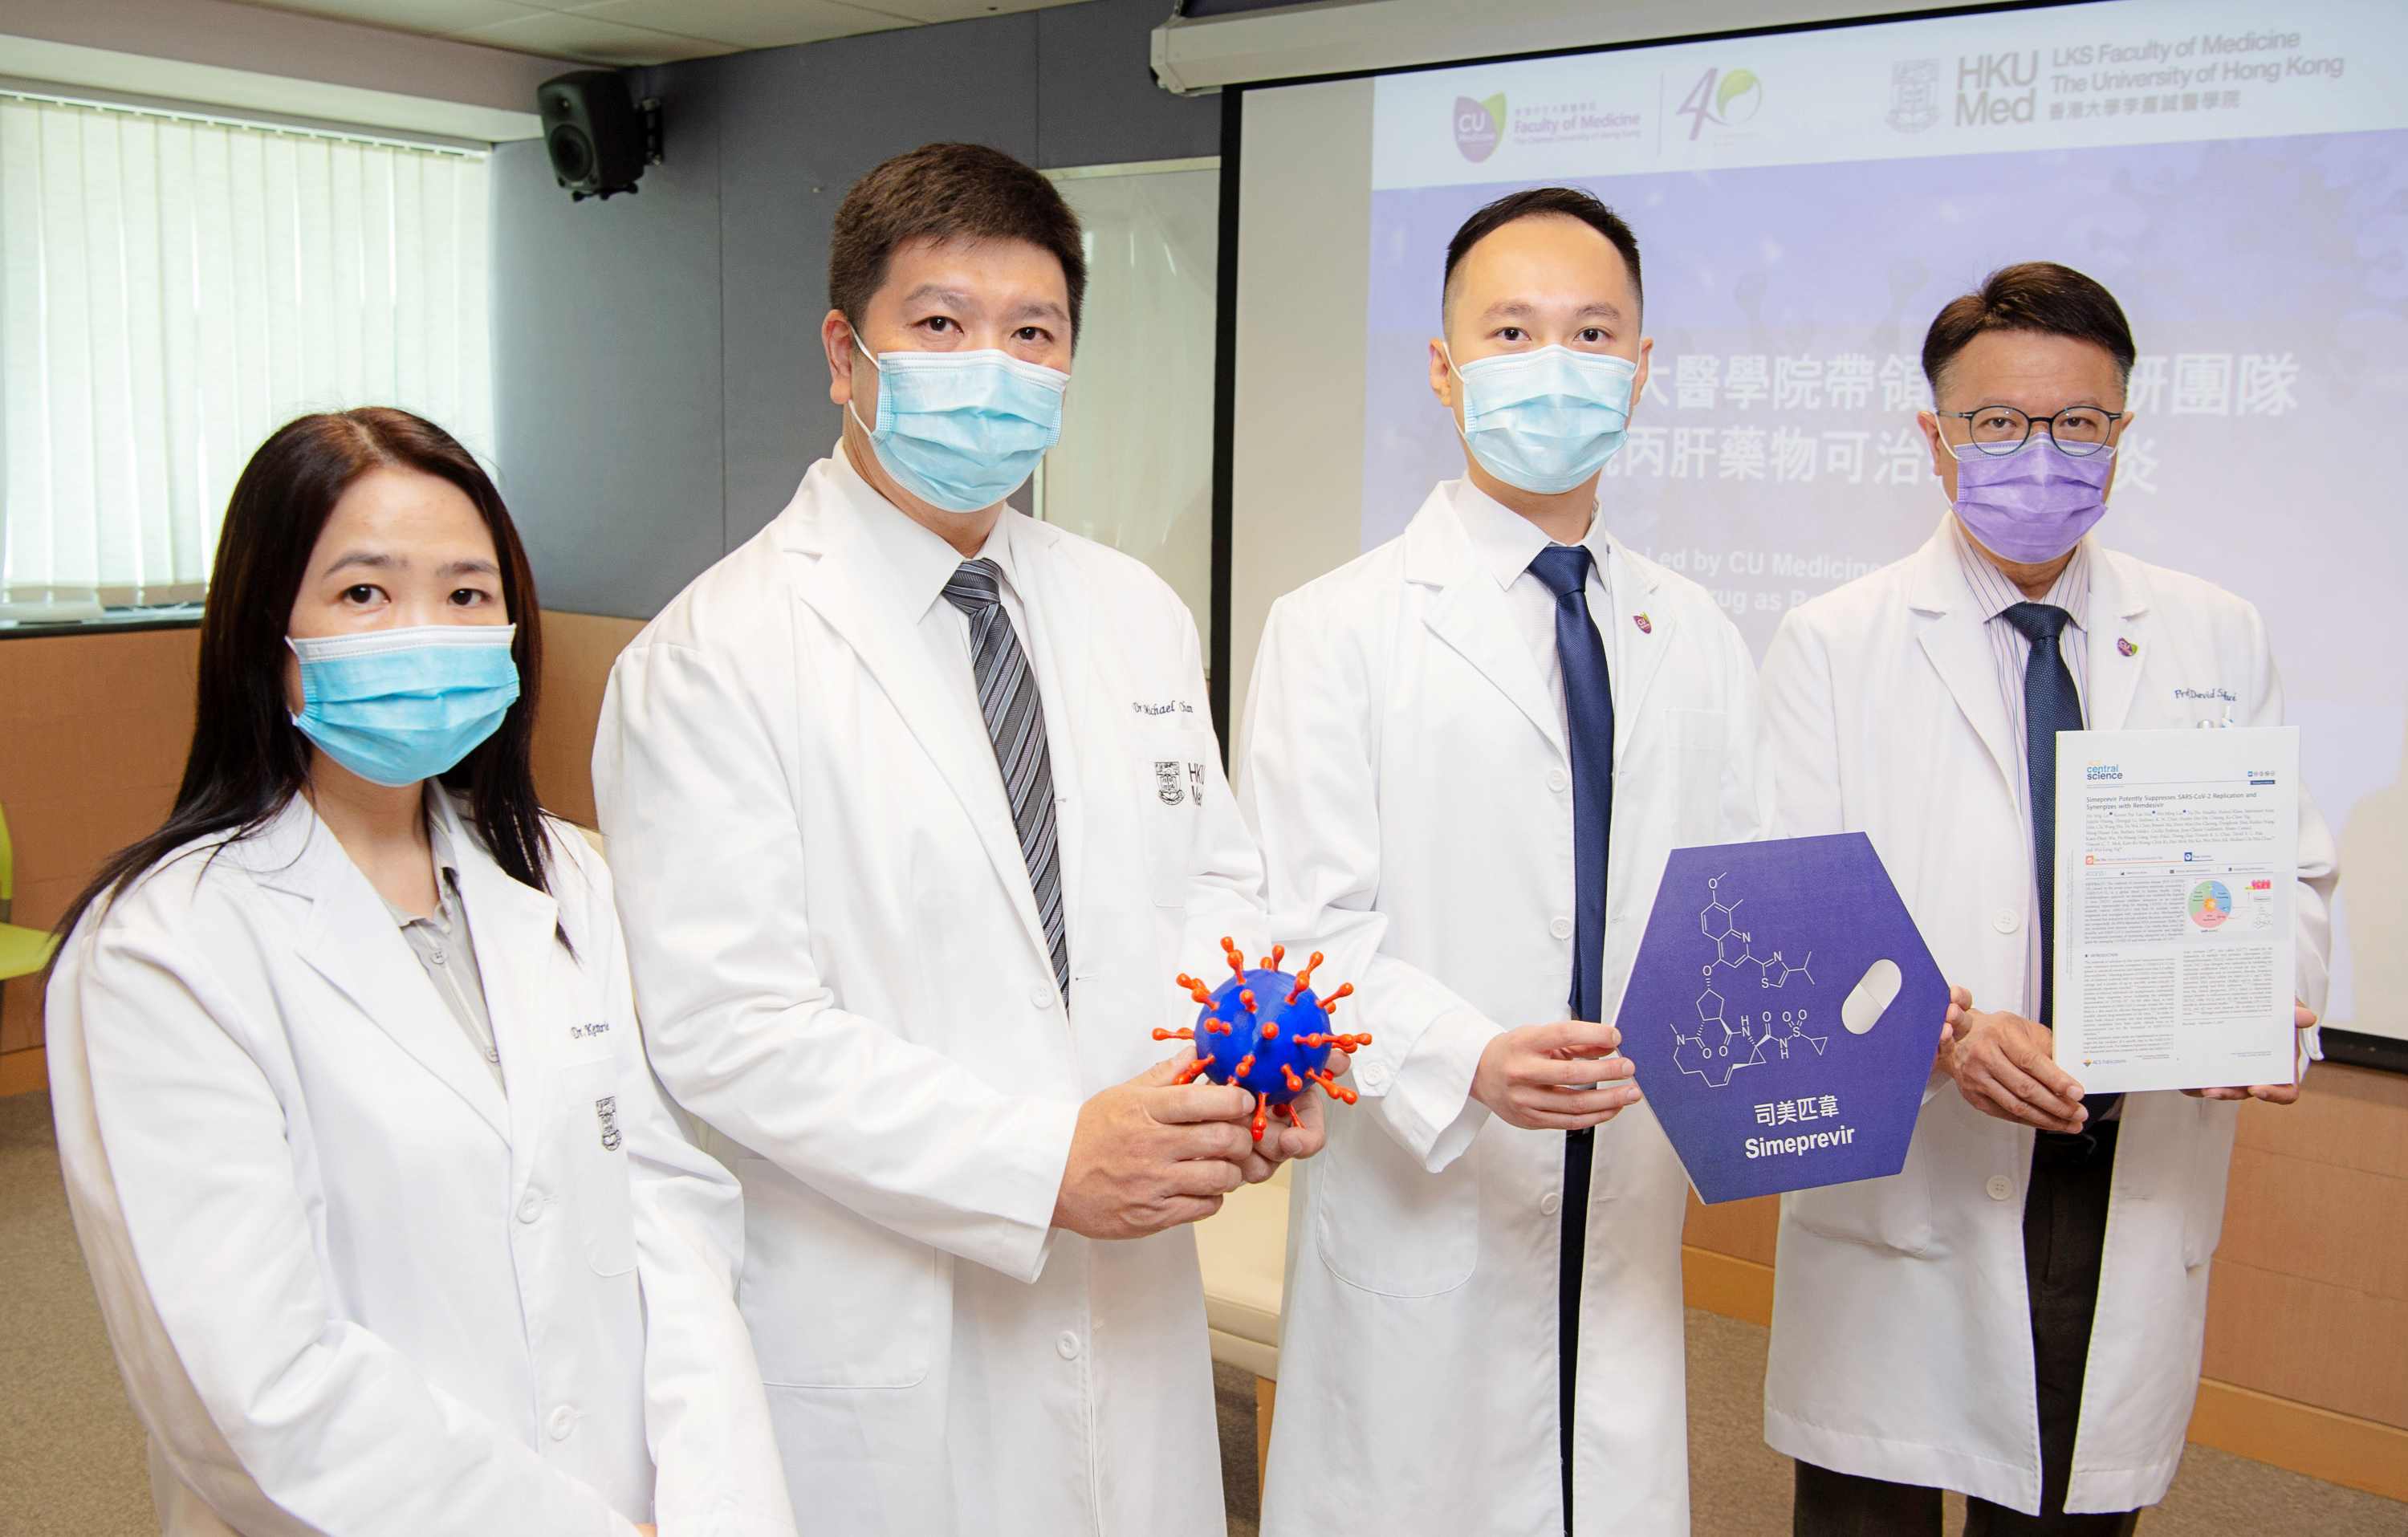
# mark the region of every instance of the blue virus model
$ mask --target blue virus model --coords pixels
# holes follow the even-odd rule
[[[1373,1039],[1368,1034],[1345,1035],[1326,1032],[1326,1019],[1354,989],[1344,984],[1324,999],[1312,991],[1311,977],[1325,956],[1315,951],[1298,974],[1280,970],[1285,949],[1279,946],[1253,970],[1231,939],[1223,937],[1225,959],[1233,975],[1213,991],[1199,979],[1182,974],[1175,980],[1202,1008],[1195,1027],[1153,1031],[1155,1041],[1194,1041],[1197,1059],[1183,1068],[1178,1081],[1183,1085],[1200,1076],[1240,1087],[1257,1096],[1252,1133],[1259,1142],[1272,1114],[1296,1124],[1295,1099],[1316,1082],[1333,1098],[1352,1105],[1358,1097],[1326,1067],[1332,1050],[1351,1054]]]

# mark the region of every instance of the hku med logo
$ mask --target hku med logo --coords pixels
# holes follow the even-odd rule
[[[1928,58],[1894,62],[1892,71],[1892,93],[1886,123],[1897,132],[1916,133],[1931,127],[1939,119],[1940,60]]]

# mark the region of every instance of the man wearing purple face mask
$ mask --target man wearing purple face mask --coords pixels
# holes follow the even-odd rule
[[[1943,970],[1975,998],[1935,1070],[1904,1169],[1898,1176],[1784,1197],[1765,1412],[1768,1443],[1797,1459],[1794,1530],[1803,1537],[1939,1537],[1943,1488],[1968,1495],[1967,1535],[2127,1533],[2172,1480],[2197,1390],[2208,1268],[2219,1230],[2238,1099],[2290,1103],[2297,1083],[2091,1099],[2051,1057],[2055,763],[2059,730],[2280,725],[2284,703],[2262,622],[2250,604],[2206,582],[2105,549],[2094,532],[2109,508],[2135,348],[2121,307],[2094,280],[2053,263],[2005,267],[1940,310],[1923,348],[1935,409],[1918,414],[1949,510],[1920,552],[1792,610],[1762,668],[1763,752],[1776,777],[1776,826],[1783,834],[1868,833]],[[2315,1021],[2326,986],[2333,843],[2303,794],[2297,905],[2299,1069],[2316,1054]]]

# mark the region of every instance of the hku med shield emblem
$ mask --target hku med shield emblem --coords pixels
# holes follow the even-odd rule
[[[1885,122],[1896,131],[1914,133],[1931,127],[1939,119],[1940,62],[1934,58],[1895,62],[1892,72],[1892,97]]]
[[[1158,797],[1165,805],[1175,806],[1182,804],[1185,798],[1185,786],[1182,775],[1182,764],[1177,760],[1158,760],[1154,763]]]
[[[616,1151],[621,1145],[621,1134],[615,1124],[615,1096],[606,1096],[596,1099],[595,1107],[601,1131],[601,1145],[607,1151]]]

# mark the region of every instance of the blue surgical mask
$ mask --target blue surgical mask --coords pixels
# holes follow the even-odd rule
[[[446,773],[492,735],[520,694],[521,684],[511,649],[515,625],[448,625],[366,632],[330,638],[287,638],[298,661],[304,703],[293,723],[332,759],[366,780],[388,786],[407,785]]]
[[[880,374],[875,424],[864,422],[849,403],[848,409],[866,432],[881,464],[904,490],[934,507],[959,513],[973,513],[996,505],[1027,481],[1044,453],[1059,440],[1068,374],[993,350],[939,352],[896,352],[879,358],[855,335],[855,348]]]
[[[1556,344],[1530,352],[1498,354],[1459,366],[1443,353],[1463,385],[1463,411],[1458,429],[1474,459],[1494,477],[1527,492],[1548,496],[1572,490],[1600,470],[1625,442],[1637,368],[1634,362],[1617,356],[1577,352]]]

